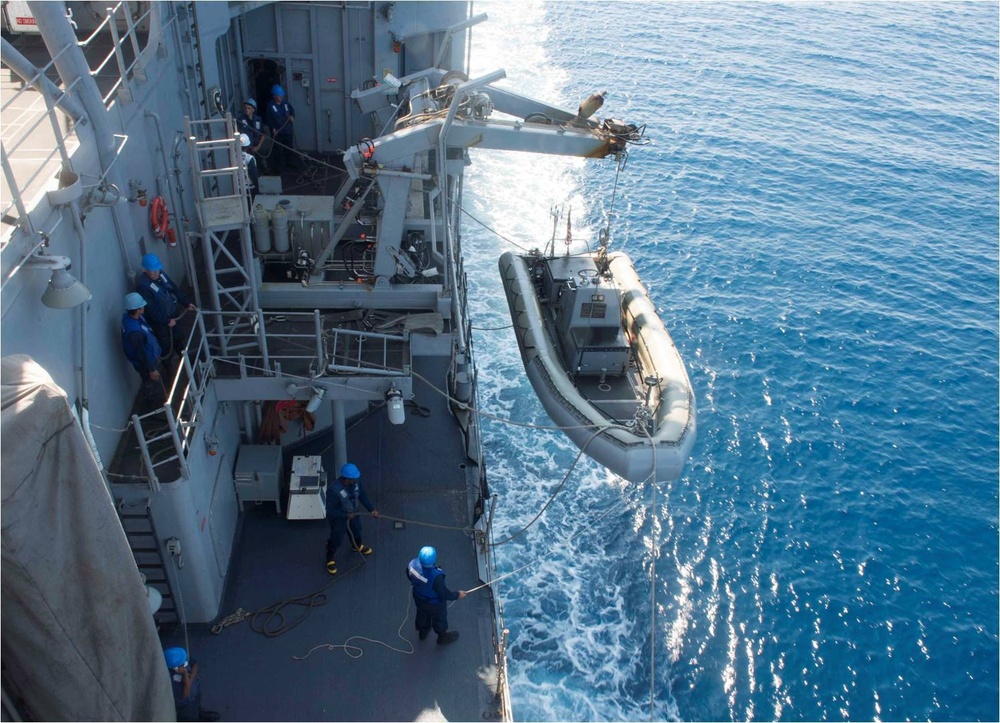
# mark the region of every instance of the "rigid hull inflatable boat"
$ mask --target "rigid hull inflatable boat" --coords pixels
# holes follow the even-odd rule
[[[608,254],[604,251],[555,257],[504,253],[498,263],[522,359],[530,382],[548,414],[584,452],[616,474],[632,482],[678,478],[696,438],[695,399],[681,356],[650,300],[628,256],[620,252]]]

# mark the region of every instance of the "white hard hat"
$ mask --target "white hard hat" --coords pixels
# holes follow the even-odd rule
[[[249,136],[244,133],[239,134],[239,141],[240,139],[241,146],[245,148],[250,146],[251,142]]]

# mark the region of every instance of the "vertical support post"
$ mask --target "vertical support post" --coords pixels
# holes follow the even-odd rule
[[[274,375],[270,365],[269,353],[265,325],[265,318],[263,310],[258,308],[256,312],[257,320],[257,327],[258,343],[260,347],[262,356],[262,363],[267,375]]]
[[[194,411],[194,415],[189,421],[189,425],[193,427],[204,418],[204,413],[201,404],[201,399],[203,391],[194,376],[194,369],[186,350],[181,360],[188,376],[189,396],[192,400]]]
[[[182,476],[186,479],[190,479],[190,471],[185,458],[184,446],[180,438],[177,422],[175,420],[172,408],[168,405],[163,407],[164,413],[178,459],[178,463],[181,469]]]
[[[132,18],[128,0],[123,0],[124,15],[126,21],[127,31],[133,50],[135,60],[133,62],[137,65],[141,52],[135,32],[135,25]]]
[[[139,445],[139,450],[145,466],[149,480],[149,487],[152,492],[156,492],[160,491],[160,486],[159,481],[155,473],[151,457],[150,457],[147,443],[142,428],[141,421],[138,415],[133,414],[131,418],[133,427],[135,431]]]
[[[121,84],[118,91],[120,99],[125,102],[131,102],[132,98],[128,84],[127,71],[122,50],[115,16],[116,12],[116,8],[107,8],[108,27],[112,37],[114,52],[118,66],[121,79]]]
[[[253,424],[249,401],[243,403],[245,438],[247,444],[253,444]]]
[[[34,236],[35,232],[30,216],[25,208],[20,193],[14,193],[19,188],[9,163],[8,156],[5,149],[0,144],[0,162],[7,185],[13,196],[19,217],[18,224],[23,232]]]
[[[348,462],[346,439],[346,421],[344,401],[340,399],[332,400],[333,417],[334,451],[335,466],[334,475],[338,475],[341,467]]]
[[[323,336],[322,319],[318,308],[314,313],[316,348],[317,374],[322,374],[325,370],[326,366],[323,349]]]

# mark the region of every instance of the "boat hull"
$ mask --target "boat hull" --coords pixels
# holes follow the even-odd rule
[[[540,257],[524,257],[507,252],[500,257],[499,267],[519,349],[528,379],[549,416],[579,448],[614,473],[631,482],[641,482],[651,478],[659,482],[672,480],[679,477],[694,445],[696,434],[695,398],[681,357],[626,255],[621,253],[609,254],[610,273],[622,296],[622,323],[636,362],[644,377],[652,376],[658,379],[651,392],[660,401],[645,428],[612,418],[594,403],[592,394],[584,392],[568,371],[533,283],[529,264]]]

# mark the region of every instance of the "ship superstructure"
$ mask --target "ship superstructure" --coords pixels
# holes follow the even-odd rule
[[[206,704],[232,719],[510,719],[502,617],[489,542],[494,507],[475,413],[476,373],[466,301],[461,231],[462,179],[473,146],[599,158],[618,155],[642,130],[619,121],[590,119],[495,87],[503,72],[467,78],[470,30],[485,19],[465,3],[125,2],[116,3],[8,3],[11,26],[33,31],[3,38],[3,245],[4,461],[47,458],[45,441],[25,431],[38,427],[17,386],[64,391],[74,422],[66,428],[91,450],[88,463],[58,472],[60,483],[84,485],[114,509],[122,532],[101,543],[128,548],[135,563],[132,585],[81,589],[63,586],[54,563],[101,566],[101,555],[79,558],[73,538],[46,536],[45,509],[29,505],[39,524],[4,525],[4,705],[36,718],[152,719],[173,715],[160,645],[141,643],[151,630],[162,646],[183,645],[201,660]],[[186,347],[164,378],[165,403],[148,406],[137,393],[140,381],[122,354],[119,321],[147,253],[158,254],[170,276],[187,287],[197,309],[180,320]],[[252,199],[234,118],[247,97],[263,109],[273,84],[282,85],[296,110],[295,147],[303,153],[300,170],[263,176]],[[347,555],[336,579],[324,571],[322,502],[342,464],[355,462],[384,519],[364,522],[372,559]],[[440,651],[415,639],[404,566],[425,543],[436,545],[451,587],[478,590],[449,613],[463,641]],[[153,603],[144,630],[106,625],[100,637],[76,626],[59,646],[46,645],[54,627],[32,629],[28,608],[57,599],[81,621]],[[15,567],[35,582],[33,603],[14,604]],[[37,545],[54,547],[42,560],[21,553]],[[4,505],[16,495],[4,473]],[[33,477],[54,475],[38,464],[28,467]]]

